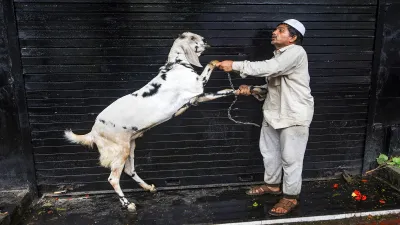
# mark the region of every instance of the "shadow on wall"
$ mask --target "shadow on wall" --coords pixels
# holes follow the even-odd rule
[[[267,28],[261,29],[259,30],[256,35],[253,39],[252,42],[252,46],[255,46],[253,50],[249,53],[248,60],[255,61],[264,60],[272,58],[273,54],[274,49],[275,50],[274,46],[270,43],[271,41],[271,35],[274,28],[270,27],[265,27]]]

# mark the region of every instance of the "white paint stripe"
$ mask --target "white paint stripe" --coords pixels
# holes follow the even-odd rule
[[[395,209],[397,210],[374,211],[369,212],[353,213],[341,214],[333,215],[329,215],[310,217],[300,217],[296,218],[278,219],[267,220],[257,221],[246,222],[230,223],[226,223],[223,225],[256,225],[277,224],[287,223],[306,222],[328,221],[346,219],[357,217],[376,216],[380,216],[394,214],[398,214],[400,213],[400,209]]]

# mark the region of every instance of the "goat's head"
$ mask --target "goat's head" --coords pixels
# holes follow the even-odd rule
[[[188,62],[193,65],[200,67],[202,67],[202,66],[199,61],[199,57],[206,48],[209,47],[202,36],[189,32],[185,32],[181,34],[180,34],[178,38],[174,41],[174,46],[181,48],[181,52],[183,49],[183,51]]]

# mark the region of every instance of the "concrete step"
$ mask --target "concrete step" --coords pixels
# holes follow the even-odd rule
[[[0,225],[12,225],[18,223],[22,218],[22,216],[25,211],[30,205],[33,199],[33,195],[28,188],[27,189],[15,190],[0,191]]]
[[[400,168],[393,166],[388,166],[376,171],[376,173],[374,173],[375,178],[387,183],[388,184],[398,191],[400,191]]]

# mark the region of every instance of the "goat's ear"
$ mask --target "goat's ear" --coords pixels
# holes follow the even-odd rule
[[[182,46],[183,49],[186,57],[189,63],[198,67],[204,67],[200,64],[199,59],[199,58],[195,51],[190,47],[188,43],[183,43]]]

